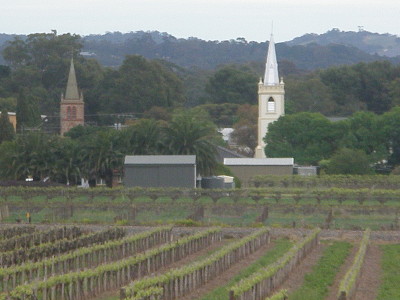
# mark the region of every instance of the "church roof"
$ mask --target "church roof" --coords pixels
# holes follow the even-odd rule
[[[278,65],[276,56],[275,45],[272,33],[271,36],[268,51],[267,57],[265,74],[264,79],[264,85],[277,85],[279,84]]]
[[[70,100],[80,100],[80,98],[77,83],[73,59],[71,59],[71,63],[70,68],[67,85],[65,96],[65,98],[63,99]]]

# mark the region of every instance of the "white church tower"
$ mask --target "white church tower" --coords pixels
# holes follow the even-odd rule
[[[279,79],[278,70],[278,65],[276,56],[275,45],[272,33],[268,50],[264,80],[260,79],[258,86],[258,104],[259,108],[258,127],[258,145],[255,150],[255,158],[265,158],[266,156],[264,150],[266,145],[263,139],[266,135],[269,124],[277,120],[280,116],[284,115],[284,84],[282,79]]]

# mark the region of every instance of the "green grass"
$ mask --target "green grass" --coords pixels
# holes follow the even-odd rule
[[[153,223],[151,222],[165,223],[170,222],[176,220],[182,220],[186,218],[192,211],[184,207],[175,207],[171,206],[170,210],[165,208],[159,211],[151,210],[140,210],[138,214],[136,215],[135,222],[146,224]]]
[[[133,199],[133,203],[153,203],[154,201],[149,197],[136,197]]]
[[[268,219],[264,222],[268,226],[274,226],[274,227],[278,225],[282,227],[291,227],[294,221],[296,222],[296,227],[305,227],[322,226],[325,221],[327,215],[319,213],[309,214],[303,214],[299,212],[295,212],[289,213],[282,211],[276,211],[272,208],[269,213]]]
[[[63,218],[59,215],[59,211],[56,213],[54,209],[50,208],[44,208],[40,210],[33,212],[31,210],[31,219],[32,223],[81,223],[112,224],[114,223],[114,219],[117,215],[116,210],[108,209],[75,209],[72,217],[68,218]],[[22,223],[26,222],[26,210],[22,209],[10,211],[10,216],[4,219],[3,222],[15,222],[16,219],[20,219]]]
[[[257,217],[261,214],[261,210],[252,209],[248,209],[244,211],[239,214],[231,207],[226,207],[226,209],[221,212],[213,211],[213,208],[206,208],[205,215],[202,221],[206,224],[215,224],[220,223],[229,225],[234,226],[248,226],[255,223]]]
[[[390,226],[393,222],[396,216],[392,215],[383,215],[374,213],[370,215],[363,215],[351,214],[340,216],[335,217],[333,223],[333,228],[338,229],[352,229],[357,228],[364,229],[369,228],[372,230],[380,230],[382,226]]]
[[[66,223],[76,223],[74,222],[81,223],[105,223],[110,224],[114,223],[114,218],[118,215],[115,211],[107,209],[108,210],[94,210],[86,209],[84,210],[78,210],[74,211],[74,213],[72,217],[65,220]]]
[[[268,251],[257,261],[241,271],[241,272],[232,278],[226,285],[218,287],[200,299],[203,300],[228,300],[229,298],[228,294],[229,288],[244,278],[248,277],[253,273],[277,260],[284,253],[289,250],[293,243],[287,239],[278,239],[273,247]]]
[[[400,245],[399,244],[395,245],[382,245],[381,248],[383,250],[382,263],[381,261],[382,271],[382,282],[379,288],[378,293],[377,300],[389,300],[400,299]]]
[[[289,295],[289,300],[319,300],[323,299],[328,295],[329,287],[333,284],[336,274],[341,266],[345,261],[350,252],[352,245],[347,242],[333,242],[324,250],[322,256],[313,268],[311,272],[305,275],[303,285],[298,289]]]

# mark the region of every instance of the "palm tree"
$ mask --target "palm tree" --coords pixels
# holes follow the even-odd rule
[[[118,131],[110,130],[103,131],[88,137],[85,143],[81,144],[82,148],[80,154],[82,163],[81,168],[83,176],[89,178],[89,183],[94,186],[96,179],[101,178],[105,180],[107,186],[111,187],[112,185],[113,172],[114,170],[122,167],[122,160],[123,156],[121,150],[118,146],[120,144],[118,140],[119,139],[119,135]]]
[[[133,125],[129,127],[123,132],[124,136],[123,140],[127,141],[128,144],[125,147],[125,154],[146,155],[159,154],[161,150],[162,145],[161,140],[161,133],[162,133],[160,124],[156,120],[150,119],[143,119],[138,121]]]
[[[16,159],[15,158],[17,151],[17,144],[15,140],[13,141],[7,141],[0,144],[0,178],[3,179],[16,179],[15,176],[14,167]]]
[[[4,141],[11,141],[15,136],[15,134],[13,126],[11,122],[9,121],[8,112],[7,110],[3,109],[3,111],[0,111],[0,144]]]
[[[52,174],[52,178],[56,178],[57,182],[65,182],[68,186],[72,182],[77,185],[78,179],[81,178],[81,166],[82,164],[80,160],[79,144],[75,141],[68,138],[63,138],[58,140],[58,142],[55,146],[53,153],[55,157],[55,162],[54,169]]]
[[[16,179],[23,179],[31,175],[36,180],[41,180],[49,175],[53,157],[50,150],[52,146],[52,139],[41,133],[33,132],[18,136],[16,141],[17,145],[17,150],[13,158],[15,174]]]
[[[164,145],[166,154],[183,155],[196,155],[197,170],[200,175],[208,175],[212,174],[217,164],[216,157],[216,147],[212,142],[216,135],[216,128],[209,121],[199,117],[195,112],[187,112],[176,115],[164,130]]]

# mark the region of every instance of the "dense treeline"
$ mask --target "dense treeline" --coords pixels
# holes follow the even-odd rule
[[[59,35],[54,32],[43,34],[32,34],[23,40],[18,38],[7,43],[2,53],[9,66],[0,66],[0,110],[19,111],[19,127],[38,128],[44,125],[40,121],[40,114],[49,115],[47,127],[53,127],[53,132],[58,130],[58,115],[60,96],[65,90],[70,59],[74,56],[79,87],[84,91],[87,121],[99,124],[109,124],[140,116],[154,106],[167,108],[183,106],[195,106],[203,103],[216,104],[257,104],[257,88],[258,78],[263,72],[267,44],[256,62],[243,62],[243,65],[222,65],[214,71],[184,68],[162,60],[148,60],[140,56],[128,55],[122,62],[119,68],[106,68],[100,65],[96,59],[87,59],[80,55],[83,48],[83,41],[80,36],[67,34]],[[359,110],[366,110],[381,114],[400,103],[399,83],[400,79],[400,67],[384,61],[336,67],[310,73],[299,70],[295,59],[286,58],[283,51],[280,57],[280,74],[285,77],[286,87],[287,112],[312,111],[331,116],[347,116]],[[234,42],[239,45],[248,43],[241,40]]]
[[[360,63],[355,65],[334,67],[309,73],[299,73],[295,67],[284,64],[285,69],[280,71],[280,75],[284,76],[286,97],[286,113],[305,112],[319,112],[327,116],[348,116],[360,110],[381,114],[400,104],[400,66],[392,64],[386,61],[377,61],[370,63]],[[205,89],[208,94],[206,101],[212,103],[222,103],[257,104],[257,90],[258,76],[264,72],[253,65],[244,66],[224,66],[218,69],[210,77]]]
[[[215,127],[202,110],[195,109],[191,111],[177,112],[172,115],[172,119],[168,122],[151,119],[142,119],[122,130],[116,130],[112,128],[81,126],[75,127],[67,133],[67,137],[45,134],[41,132],[30,132],[18,135],[15,140],[4,142],[0,145],[0,178],[4,179],[23,180],[30,176],[35,180],[42,180],[48,177],[55,182],[78,184],[81,178],[89,179],[89,184],[95,185],[96,180],[104,179],[107,185],[111,187],[114,170],[122,170],[123,155],[158,154],[195,154],[197,161],[197,169],[200,174],[205,175],[212,174],[216,166],[215,144],[219,143],[219,138]]]
[[[79,87],[84,93],[87,118],[86,121],[96,121],[102,123],[116,121],[105,117],[94,118],[93,115],[116,114],[140,114],[154,106],[165,107],[178,107],[184,103],[185,97],[181,79],[164,64],[157,61],[149,61],[139,56],[127,56],[119,69],[104,68],[95,59],[86,59],[80,55],[82,48],[82,41],[79,36],[67,34],[59,35],[55,32],[47,34],[31,34],[25,40],[17,39],[8,42],[2,53],[8,65],[0,67],[0,110],[17,111],[18,115],[18,127],[36,129],[42,125],[40,114],[49,115],[48,122],[58,132],[58,117],[60,95],[65,92],[70,60],[74,58]]]
[[[330,173],[364,174],[372,172],[371,165],[377,169],[384,168],[389,168],[400,164],[400,148],[399,144],[400,138],[398,130],[400,123],[400,107],[396,107],[380,116],[370,112],[359,112],[344,120],[336,122],[332,122],[320,114],[316,113],[301,113],[284,116],[269,126],[269,132],[265,139],[267,144],[265,151],[268,157],[294,157],[296,162],[300,164],[318,164]]]
[[[232,63],[241,63],[251,61],[261,61],[265,56],[266,42],[247,41],[242,37],[221,41],[208,41],[193,37],[185,39],[175,37],[167,33],[154,31],[150,32],[139,31],[130,33],[110,32],[103,35],[91,35],[82,37],[84,54],[89,57],[94,57],[104,66],[119,66],[123,61],[125,55],[134,54],[141,55],[149,59],[164,59],[184,67],[193,66],[201,68],[212,69],[221,64]],[[351,32],[345,32],[334,29],[320,35],[308,34],[290,41],[277,44],[278,50],[283,60],[291,60],[304,69],[325,68],[334,65],[351,64],[363,61],[374,61],[384,56],[389,57],[393,61],[398,61],[398,55],[399,43],[396,35],[371,33],[367,31]],[[5,43],[17,36],[21,39],[26,39],[28,36],[0,34],[0,50],[5,47]],[[4,63],[0,56],[0,64]],[[265,39],[270,38],[266,34]]]
[[[83,39],[77,35],[66,34],[58,35],[55,31],[51,33],[32,34],[23,39],[8,41],[2,53],[8,66],[0,66],[0,109],[15,111],[19,109],[24,116],[18,123],[28,128],[40,126],[39,114],[46,114],[52,116],[47,120],[54,128],[59,126],[56,117],[58,113],[60,95],[64,92],[67,79],[70,57],[74,57],[79,86],[84,92],[87,117],[88,121],[95,121],[101,124],[120,121],[114,114],[124,121],[127,113],[131,118],[136,117],[155,106],[161,107],[194,106],[204,103],[216,103],[257,104],[257,89],[258,77],[263,74],[267,43],[261,43],[253,50],[260,54],[252,59],[241,61],[235,61],[236,65],[231,65],[232,61],[221,61],[215,70],[204,70],[204,66],[193,68],[181,67],[170,62],[170,56],[152,56],[152,61],[136,55],[127,55],[118,68],[107,68],[99,64],[98,57],[87,59],[80,55],[87,40],[96,41],[95,37]],[[399,79],[400,75],[400,68],[388,62],[361,59],[370,63],[361,63],[351,66],[340,66],[310,73],[301,70],[307,68],[298,63],[295,56],[287,55],[288,50],[283,45],[281,50],[277,47],[281,75],[285,77],[286,87],[287,112],[296,112],[305,111],[320,112],[326,115],[349,115],[361,109],[381,113],[400,103]],[[161,36],[159,41],[149,33],[144,33],[135,37],[135,42],[144,39],[157,45],[170,44],[170,36]],[[250,47],[248,42],[242,39],[227,42],[227,48],[222,47],[224,42],[218,44],[227,58],[232,58],[230,47]],[[132,50],[128,53],[137,53],[149,58],[146,53]],[[311,50],[304,50],[300,56],[310,55]],[[332,64],[354,63],[358,61],[347,62],[343,60]],[[188,43],[198,43],[197,39],[189,39]],[[306,47],[320,47],[315,44]],[[175,55],[182,56],[178,50]],[[350,57],[348,53],[342,57]]]
[[[3,179],[21,179],[30,175],[36,179],[55,178],[59,182],[76,182],[78,178],[102,178],[110,181],[112,169],[121,165],[121,157],[125,154],[198,154],[198,168],[202,174],[210,174],[215,165],[207,138],[216,127],[208,121],[198,122],[193,113],[173,115],[178,108],[201,105],[218,127],[234,127],[233,138],[240,151],[251,157],[256,144],[258,76],[263,73],[263,61],[241,65],[224,65],[212,72],[180,67],[164,60],[149,60],[137,55],[127,56],[119,68],[105,68],[94,59],[87,59],[80,55],[84,44],[80,36],[68,34],[59,35],[55,32],[29,35],[24,39],[16,39],[8,42],[2,53],[9,66],[0,66],[0,108],[4,113],[0,119],[0,142],[3,155],[2,163],[10,167],[0,170]],[[293,61],[280,61],[280,74],[285,76],[286,100],[286,116],[271,125],[266,151],[269,157],[293,156],[298,164],[318,164],[329,173],[369,173],[371,164],[378,168],[400,165],[399,137],[397,133],[399,110],[393,107],[400,104],[400,66],[383,61],[336,67],[310,73],[299,70]],[[71,56],[74,60],[79,85],[85,96],[86,125],[135,124],[131,128],[118,133],[108,130],[97,130],[92,127],[72,131],[67,139],[28,132],[43,130],[59,133],[59,98],[65,89]],[[5,118],[7,111],[16,111],[18,131],[22,135],[15,138],[10,125]],[[348,120],[332,123],[322,115],[347,116]],[[234,42],[238,48],[249,42],[240,39]],[[141,37],[150,43],[149,36],[144,33]],[[162,43],[169,43],[169,37],[162,37]],[[44,114],[48,115],[45,120],[40,117]],[[153,119],[140,121],[136,118]],[[195,146],[181,147],[182,144]],[[44,149],[45,144],[52,146]]]

